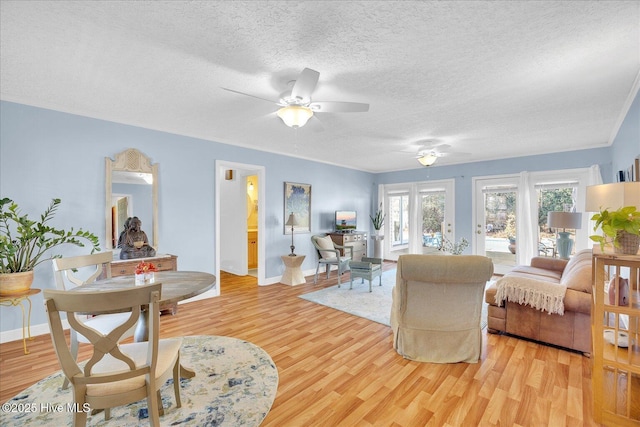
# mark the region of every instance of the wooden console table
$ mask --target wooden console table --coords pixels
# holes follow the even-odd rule
[[[22,310],[22,330],[24,354],[29,354],[26,343],[25,326],[28,333],[28,340],[32,339],[30,331],[30,321],[32,304],[30,298],[32,296],[41,292],[40,289],[32,288],[27,291],[13,295],[0,296],[0,306],[20,306]],[[23,304],[24,301],[28,302],[28,312],[25,314],[25,308]]]

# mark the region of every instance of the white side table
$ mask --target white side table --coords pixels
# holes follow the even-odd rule
[[[285,266],[285,270],[282,276],[280,283],[288,285],[293,286],[306,283],[306,280],[304,276],[300,267],[306,257],[303,255],[290,256],[280,256]]]

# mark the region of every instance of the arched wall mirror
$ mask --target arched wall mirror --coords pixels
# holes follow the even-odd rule
[[[106,235],[106,249],[116,249],[119,236],[124,229],[124,223],[128,217],[137,216],[142,222],[142,230],[146,232],[150,245],[158,251],[158,164],[151,164],[151,159],[132,147],[116,155],[114,160],[108,157],[105,158],[106,177],[105,181],[106,205],[105,213]]]

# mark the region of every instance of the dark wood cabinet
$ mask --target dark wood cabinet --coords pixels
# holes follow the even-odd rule
[[[355,231],[354,232],[344,233],[329,233],[333,241],[336,245],[353,247],[353,261],[361,261],[362,257],[367,257],[367,232]],[[341,254],[344,255],[343,251],[341,249]]]

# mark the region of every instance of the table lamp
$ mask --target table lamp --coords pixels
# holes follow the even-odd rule
[[[617,183],[587,186],[586,191],[586,202],[585,211],[590,212],[599,212],[604,209],[611,210],[616,210],[623,207],[631,206],[635,206],[640,209],[640,182],[621,182]]]
[[[574,212],[559,212],[553,211],[548,213],[548,219],[547,223],[549,227],[558,229],[562,228],[563,232],[557,232],[556,246],[558,255],[561,259],[569,259],[573,245],[573,241],[570,237],[570,233],[565,231],[568,229],[580,229],[581,227],[582,214]]]
[[[291,212],[285,224],[287,226],[291,226],[291,247],[290,245],[291,252],[288,256],[297,256],[294,252],[295,247],[294,244],[293,240],[294,232],[294,226],[298,225],[298,222],[293,212]]]

